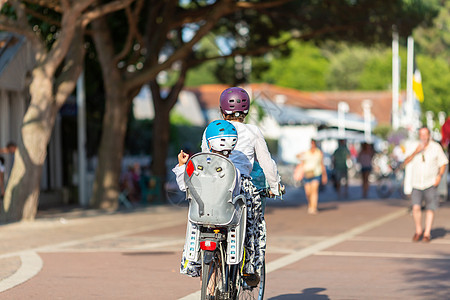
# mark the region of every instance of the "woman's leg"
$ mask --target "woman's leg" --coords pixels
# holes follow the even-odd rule
[[[310,192],[310,209],[308,212],[313,214],[317,213],[318,197],[319,183],[320,185],[319,181],[315,180],[314,179],[311,183]]]
[[[364,171],[362,172],[363,186],[362,184],[363,192],[363,198],[366,198],[368,193],[369,185],[369,177],[370,171]]]
[[[311,203],[310,199],[311,191],[311,182],[305,182],[304,185],[305,193],[308,205],[308,210],[310,209]]]

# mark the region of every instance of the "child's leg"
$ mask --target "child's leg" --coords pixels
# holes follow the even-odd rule
[[[189,244],[192,242],[191,236],[197,236],[192,232],[196,232],[197,228],[198,227],[188,221],[185,243],[183,250],[180,269],[180,274],[185,274],[191,277],[197,277],[201,275],[201,264],[200,257],[197,252],[193,254],[198,254],[189,259],[188,258],[188,248],[193,246]]]

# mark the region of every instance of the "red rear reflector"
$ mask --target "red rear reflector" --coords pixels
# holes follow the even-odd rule
[[[190,159],[189,162],[188,162],[186,167],[186,171],[189,177],[191,177],[195,169],[193,162]]]
[[[202,250],[206,250],[211,251],[215,250],[217,245],[216,242],[212,241],[201,241],[200,243],[200,247]]]

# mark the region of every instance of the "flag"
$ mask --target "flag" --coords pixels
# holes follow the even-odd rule
[[[416,67],[413,76],[413,82],[412,86],[416,99],[417,99],[421,102],[425,101],[424,100],[424,95],[422,85],[422,80],[420,70],[417,68]]]

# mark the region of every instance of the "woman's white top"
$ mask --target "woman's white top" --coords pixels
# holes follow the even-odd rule
[[[236,145],[229,158],[242,175],[250,176],[255,158],[256,154],[256,158],[264,172],[267,182],[271,190],[275,195],[279,195],[278,185],[279,183],[279,178],[276,164],[272,159],[266,143],[261,131],[257,126],[250,124],[246,124],[235,121],[230,121],[236,128],[238,135],[238,140]],[[202,141],[202,152],[206,152],[209,151],[206,140],[205,133],[204,131]]]

